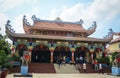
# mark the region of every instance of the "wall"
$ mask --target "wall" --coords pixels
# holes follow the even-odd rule
[[[119,48],[120,44],[120,42],[118,42],[116,43],[110,44],[108,48],[110,51],[120,50],[120,46]]]

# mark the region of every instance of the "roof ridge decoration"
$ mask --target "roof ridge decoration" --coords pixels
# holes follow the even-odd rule
[[[27,15],[24,15],[23,18],[24,23],[29,26],[32,25],[27,21],[26,16]]]
[[[109,34],[104,37],[105,38],[112,38],[114,34],[113,30],[110,28],[108,33]]]
[[[93,21],[93,25],[92,26],[87,29],[89,30],[95,30],[97,26],[96,21]]]
[[[12,27],[11,29],[12,26],[10,25],[11,21],[9,19],[5,25],[7,30],[8,29],[10,32],[15,33],[15,31]]]
[[[58,17],[54,20],[41,20],[41,19],[36,17],[36,15],[32,15],[31,19],[33,20],[33,26],[35,22],[51,22],[60,23],[65,24],[63,23],[73,24],[77,24],[81,26],[83,26],[81,25],[85,22],[81,19],[79,21],[75,22],[69,22],[61,20],[60,17]],[[31,26],[31,25],[26,18],[26,15],[23,16],[23,21],[26,25]]]
[[[41,20],[35,16],[37,15],[33,15],[31,18],[34,22],[39,21]]]
[[[78,24],[82,26],[83,22],[84,23],[83,19],[80,19],[80,21],[77,21],[76,24]]]
[[[58,17],[53,21],[62,22],[63,22],[60,17]]]

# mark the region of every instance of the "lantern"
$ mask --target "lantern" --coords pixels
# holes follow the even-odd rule
[[[75,50],[75,48],[71,48],[71,51],[74,52]]]
[[[40,45],[41,50],[43,47],[43,45]]]
[[[84,46],[82,46],[81,49],[84,50]]]
[[[54,47],[50,47],[50,51],[53,52],[54,51]]]

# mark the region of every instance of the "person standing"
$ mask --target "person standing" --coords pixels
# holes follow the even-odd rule
[[[83,63],[83,69],[85,73],[86,71],[86,63]]]
[[[95,68],[94,66],[96,72],[97,70],[98,72],[99,67],[98,69],[98,64],[97,60],[95,60],[94,64]]]
[[[103,70],[102,66],[101,62],[100,64],[99,62],[99,75],[100,73],[104,74],[102,68]]]

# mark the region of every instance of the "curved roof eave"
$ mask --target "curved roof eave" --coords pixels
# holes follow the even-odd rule
[[[43,35],[39,35],[25,34],[21,34],[11,33],[10,31],[6,31],[7,33],[8,34],[12,36],[12,37],[21,38],[30,38],[41,39],[45,39],[58,40],[62,40],[75,41],[83,41],[90,42],[88,41],[99,42],[107,42],[110,40],[106,39],[101,39],[88,37],[87,38],[73,37],[59,36],[53,36]]]

